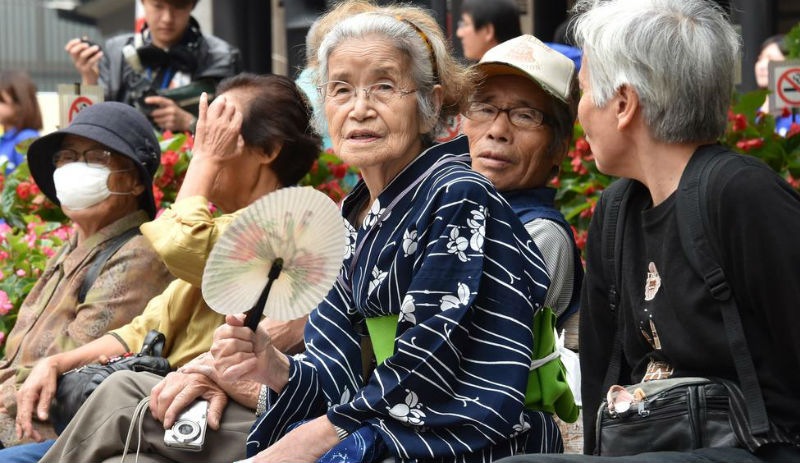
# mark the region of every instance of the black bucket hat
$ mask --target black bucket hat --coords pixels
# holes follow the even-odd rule
[[[34,180],[44,194],[56,204],[60,205],[55,189],[53,178],[55,168],[52,159],[66,135],[77,135],[102,144],[112,151],[131,159],[137,167],[145,187],[143,207],[151,219],[155,217],[156,209],[152,188],[153,178],[160,164],[160,147],[153,128],[145,116],[131,106],[117,102],[103,102],[85,108],[77,114],[70,125],[65,128],[39,138],[30,145],[27,156],[30,170]]]

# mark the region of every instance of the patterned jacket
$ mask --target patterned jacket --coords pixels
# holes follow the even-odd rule
[[[0,404],[6,408],[7,413],[0,413],[0,439],[7,446],[15,444],[14,418],[16,411],[15,393],[18,387],[23,383],[34,364],[42,358],[70,350],[100,337],[110,330],[126,324],[142,311],[151,298],[162,292],[172,278],[167,269],[144,237],[140,235],[132,237],[108,260],[88,292],[82,304],[77,304],[78,292],[95,258],[111,239],[148,220],[147,214],[140,210],[107,226],[77,245],[77,237],[64,244],[50,260],[44,272],[22,304],[16,324],[8,336],[4,358],[0,362]],[[49,426],[35,421],[38,430],[52,433]]]

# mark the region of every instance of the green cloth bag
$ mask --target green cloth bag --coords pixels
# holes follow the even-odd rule
[[[534,335],[534,348],[533,355],[534,363],[541,363],[535,368],[530,371],[526,390],[525,403],[527,408],[544,411],[555,414],[565,422],[572,423],[576,421],[579,415],[579,408],[575,403],[573,395],[566,378],[566,370],[557,352],[555,324],[556,326],[556,316],[550,308],[545,307],[537,311],[534,317],[533,329]],[[548,357],[549,361],[536,362]]]
[[[533,359],[538,360],[544,359],[538,367],[530,371],[526,390],[525,401],[526,408],[543,411],[559,416],[563,421],[571,423],[577,420],[579,411],[566,379],[566,371],[557,353],[556,344],[555,315],[551,309],[544,308],[537,311],[534,317],[533,330],[535,343],[533,353]],[[367,318],[366,322],[377,364],[380,364],[393,354],[398,321],[398,315],[392,314],[387,316]]]

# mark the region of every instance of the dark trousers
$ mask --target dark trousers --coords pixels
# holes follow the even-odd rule
[[[508,457],[497,461],[496,463],[765,463],[800,462],[800,447],[776,446],[766,446],[755,455],[744,449],[736,448],[708,448],[700,449],[690,452],[654,452],[622,457],[610,457],[585,455],[549,454],[531,454]]]

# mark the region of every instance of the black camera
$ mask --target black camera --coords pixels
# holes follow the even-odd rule
[[[141,112],[149,118],[151,115],[152,111],[158,108],[158,105],[149,104],[145,102],[145,98],[158,95],[157,91],[149,87],[137,95],[134,99],[134,106]]]
[[[96,46],[99,48],[98,49],[95,53],[102,50],[102,47],[97,43],[89,39],[89,38],[85,36],[81,38],[80,37],[80,41],[88,45],[88,47]]]

